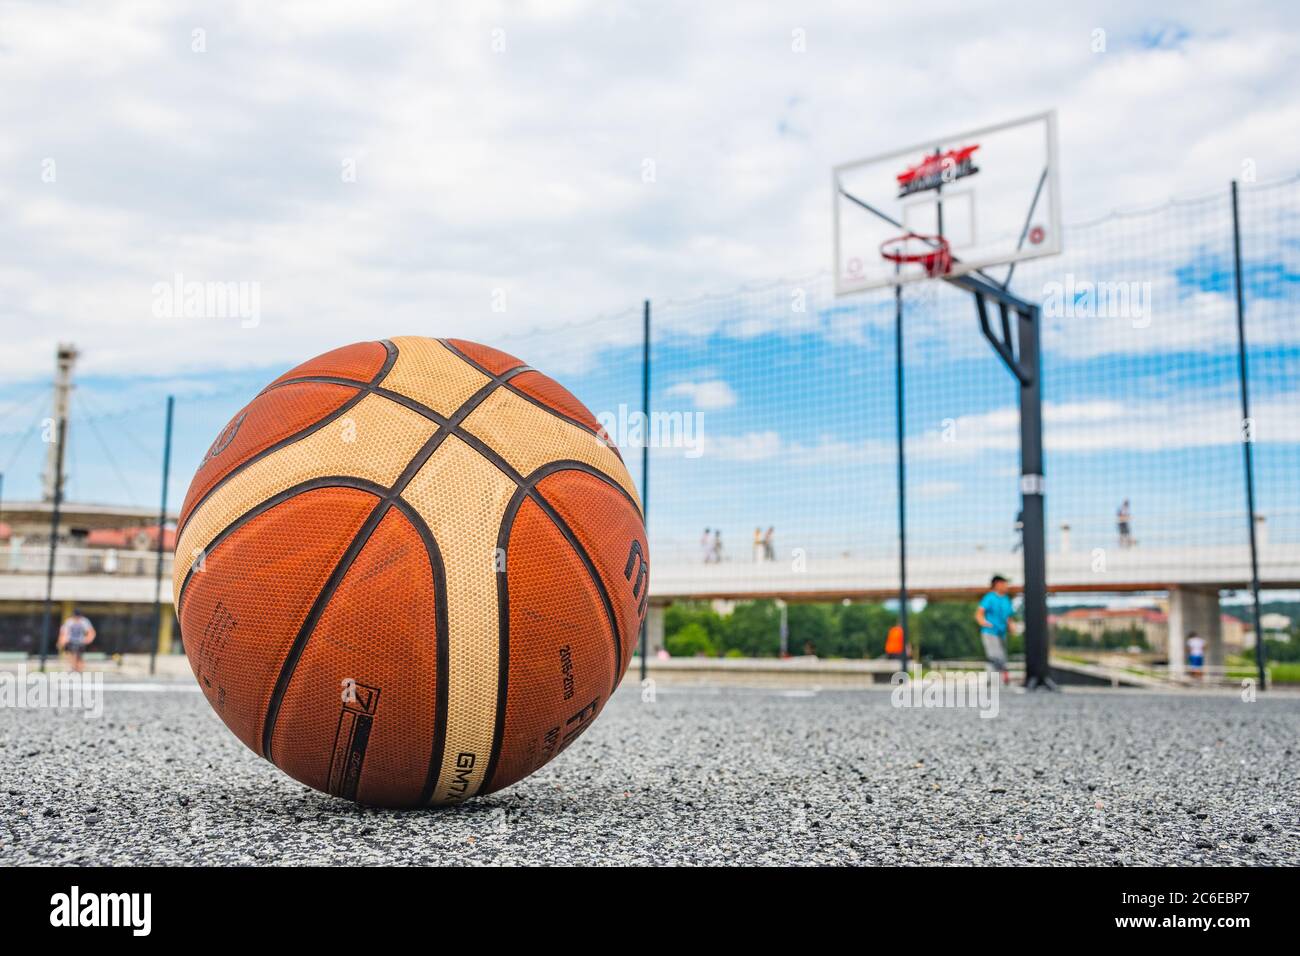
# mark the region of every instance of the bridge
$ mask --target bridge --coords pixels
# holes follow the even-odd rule
[[[1208,640],[1210,664],[1223,663],[1219,592],[1249,587],[1250,555],[1246,545],[1111,549],[1100,555],[1088,552],[1048,554],[1048,589],[1053,593],[1167,593],[1169,597],[1169,657],[1175,670],[1182,664],[1184,637],[1193,630]],[[898,596],[897,557],[883,553],[875,556],[811,558],[806,560],[702,562],[698,556],[681,549],[665,548],[651,553],[649,640],[652,651],[663,645],[663,609],[675,600],[726,600],[780,599],[787,601],[887,600]],[[57,552],[53,597],[57,603],[152,604],[155,598],[156,553],[149,551],[64,547]],[[1002,552],[978,551],[959,554],[924,554],[908,559],[909,594],[933,600],[973,599],[984,591],[992,574],[1004,574],[1018,588],[1019,555]],[[0,549],[0,602],[30,603],[44,600],[48,547],[25,545]],[[1261,586],[1272,589],[1300,589],[1300,543],[1272,541],[1259,547]],[[161,600],[170,609],[172,555],[165,554]],[[170,613],[164,625],[170,638]]]
[[[898,563],[897,556],[810,558],[803,565],[792,561],[736,561],[708,564],[679,552],[663,556],[651,548],[650,600],[699,599],[747,600],[773,597],[794,601],[882,600],[898,596]],[[1236,546],[1111,549],[1099,557],[1087,552],[1049,554],[1047,559],[1048,587],[1054,593],[1162,592],[1182,588],[1226,590],[1248,588],[1250,580],[1250,554],[1247,545]],[[1007,577],[1017,589],[1020,555],[977,551],[958,555],[920,555],[908,560],[908,591],[932,599],[964,598],[983,593],[994,573]],[[1261,586],[1279,589],[1300,588],[1300,543],[1268,543],[1259,547]]]
[[[898,596],[898,563],[894,556],[810,558],[806,561],[727,561],[710,565],[682,552],[658,553],[652,549],[651,601],[783,599],[793,601],[883,600]],[[1109,550],[1102,560],[1085,552],[1048,555],[1048,586],[1053,593],[1165,592],[1183,588],[1230,590],[1248,588],[1250,577],[1249,548],[1242,546]],[[154,551],[61,547],[57,550],[54,596],[56,600],[153,603],[156,560]],[[915,556],[908,561],[909,593],[934,600],[967,598],[984,592],[992,575],[1004,574],[1016,590],[1019,555],[980,551],[967,554]],[[0,600],[43,600],[48,559],[46,545],[0,548]],[[1300,589],[1300,543],[1267,543],[1259,548],[1261,585],[1271,589]],[[171,553],[165,554],[163,601],[170,604]]]

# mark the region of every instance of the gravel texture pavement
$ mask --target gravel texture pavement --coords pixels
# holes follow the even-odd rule
[[[1229,695],[1094,691],[1002,695],[998,717],[982,719],[974,709],[897,709],[886,690],[820,692],[660,686],[652,704],[626,685],[586,735],[544,769],[504,792],[449,810],[398,812],[367,809],[308,790],[243,748],[189,684],[163,691],[107,683],[103,717],[89,720],[75,711],[0,708],[0,864],[933,864],[1300,865],[1300,696],[1265,696],[1251,704]]]

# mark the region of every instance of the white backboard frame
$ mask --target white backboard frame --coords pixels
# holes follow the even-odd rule
[[[963,218],[973,234],[970,244],[957,242],[947,221],[943,232],[953,243],[954,263],[948,277],[1060,253],[1063,245],[1059,183],[1057,120],[1055,109],[1001,123],[927,141],[833,167],[832,173],[834,282],[836,296],[931,278],[921,265],[905,264],[896,271],[893,264],[877,258],[878,248],[865,248],[853,258],[863,264],[859,275],[846,270],[844,240],[847,216],[866,217],[853,222],[865,235],[900,236],[909,230],[903,225],[904,207],[910,207],[914,218],[933,193],[920,191],[915,198],[878,201],[871,212],[844,196],[842,181],[870,167],[900,170],[935,151],[976,143],[1023,126],[1026,138],[1040,126],[1044,143],[1041,154],[1033,154],[1035,168],[1017,170],[1011,197],[998,192],[1000,205],[981,214],[975,177],[957,180],[951,190],[942,194],[946,217],[949,202],[968,204]],[[981,237],[981,215],[994,211],[1004,225],[1017,215],[1024,222],[1019,236]],[[1045,232],[1037,243],[1026,240],[1032,226]],[[986,196],[982,205],[987,208],[991,198]],[[988,249],[979,247],[988,238]],[[1019,175],[1023,173],[1023,196]]]

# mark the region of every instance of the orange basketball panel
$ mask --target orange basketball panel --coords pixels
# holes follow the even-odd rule
[[[621,649],[618,675],[620,679],[630,662],[643,616],[648,605],[648,545],[640,513],[622,492],[600,477],[578,470],[561,470],[545,477],[537,483],[536,489],[565,522],[595,566],[616,612]]]
[[[574,396],[562,385],[540,372],[531,370],[518,375],[510,380],[509,386],[533,399],[540,404],[575,422],[593,431],[599,431],[601,427],[594,415]]]
[[[343,378],[363,383],[371,381],[383,367],[388,358],[388,350],[382,342],[361,342],[335,349],[302,363],[279,377],[267,388],[272,388],[281,383],[293,379],[313,377],[330,377]]]
[[[500,375],[509,370],[525,364],[517,358],[509,354],[491,347],[460,339],[446,339],[445,343],[484,369],[493,376]]]
[[[299,781],[323,791],[372,805],[409,806],[420,804],[434,757],[439,637],[435,567],[423,538],[395,507],[385,515],[332,595],[299,659],[280,706],[272,736],[271,757],[277,765]]]
[[[536,503],[526,498],[521,504],[510,531],[506,560],[509,623],[506,707],[495,771],[482,792],[497,790],[516,782],[550,760],[576,739],[605,704],[613,682],[615,662],[613,636],[606,608],[595,584],[573,547]]]
[[[311,607],[334,568],[378,500],[364,491],[344,488],[324,488],[304,492],[278,504],[236,528],[207,553],[201,569],[192,574],[182,596],[179,618],[185,652],[204,695],[229,728],[251,749],[261,755],[263,722],[280,669]]]
[[[279,442],[302,432],[325,419],[358,394],[358,388],[327,383],[293,383],[260,394],[234,417],[206,453],[191,483],[179,516],[178,529],[183,527],[196,503],[230,473],[253,457]]]

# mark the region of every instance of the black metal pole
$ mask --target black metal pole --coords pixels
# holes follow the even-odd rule
[[[949,283],[973,293],[981,332],[1019,384],[1022,520],[1025,639],[1025,688],[1056,689],[1050,675],[1046,596],[1045,487],[1042,434],[1041,350],[1039,340],[1040,308],[980,276],[970,274],[948,278]],[[987,299],[998,304],[1001,337],[991,325]],[[1012,341],[1010,314],[1016,312],[1018,336]]]
[[[174,402],[174,396],[168,395],[164,440],[161,500],[158,527],[154,612],[155,622],[155,631],[151,649],[149,673],[153,675],[156,669],[156,659],[161,638],[162,624],[161,600],[165,546],[165,529],[167,514],[167,501]]]
[[[905,483],[905,429],[904,414],[905,406],[903,346],[903,316],[902,285],[895,285],[895,376],[897,468],[898,531],[899,543],[899,625],[902,631],[903,647],[901,658],[902,670],[907,671],[907,658],[909,646],[908,614],[906,508]]]
[[[1231,186],[1236,312],[1238,343],[1238,361],[1242,414],[1243,444],[1251,570],[1251,585],[1257,670],[1260,690],[1267,688],[1265,649],[1261,616],[1253,466],[1253,439],[1248,388],[1248,371],[1244,316],[1244,297],[1238,199],[1238,183],[1234,179]]]
[[[643,303],[643,347],[642,370],[642,408],[645,418],[642,439],[642,476],[641,491],[643,518],[646,523],[647,544],[649,535],[648,514],[649,444],[650,414],[650,340],[651,302],[647,298]],[[643,683],[647,679],[648,629],[648,619],[652,609],[647,595],[646,618],[642,620],[640,635],[640,678]],[[645,587],[649,588],[648,576]]]
[[[1038,334],[1039,307],[1018,311],[1018,363],[1025,375],[1020,384],[1021,471],[1025,646],[1025,687],[1054,687],[1050,676],[1045,555],[1045,497],[1042,428],[1042,405],[1040,347]]]
[[[64,445],[66,433],[66,418],[60,416],[57,429],[57,440],[54,482],[54,497],[52,505],[50,538],[46,588],[42,622],[40,653],[40,670],[45,671],[49,645],[49,634],[52,606],[52,594],[63,488],[63,473]]]

